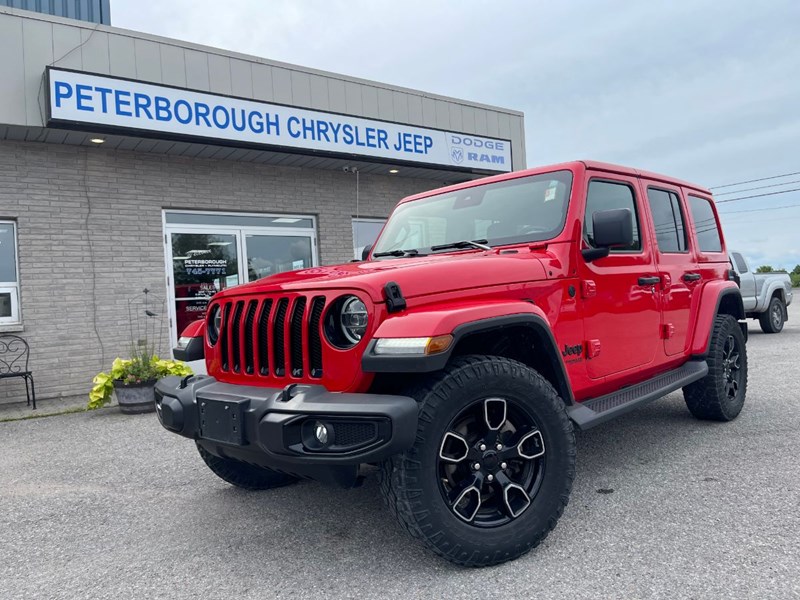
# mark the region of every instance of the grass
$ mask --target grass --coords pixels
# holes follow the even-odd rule
[[[76,406],[58,410],[54,412],[34,412],[22,416],[6,417],[0,417],[0,423],[41,418],[56,416],[74,413],[85,412],[88,410],[83,406]]]

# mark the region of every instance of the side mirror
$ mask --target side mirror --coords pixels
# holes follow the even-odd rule
[[[363,248],[362,253],[362,261],[366,261],[368,258],[373,246],[372,244],[368,244]]]
[[[602,211],[593,212],[593,242],[596,247],[583,250],[582,253],[587,262],[607,256],[611,248],[627,246],[633,244],[633,218],[631,210],[627,208],[621,208]]]

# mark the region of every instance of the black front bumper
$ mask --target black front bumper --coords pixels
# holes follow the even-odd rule
[[[183,380],[175,376],[162,379],[156,385],[156,407],[159,420],[167,430],[195,440],[211,453],[224,458],[231,458],[295,475],[349,486],[355,483],[359,464],[379,462],[412,446],[416,435],[418,412],[417,402],[409,397],[371,394],[331,393],[321,386],[299,385],[281,389],[226,384],[206,376],[196,376]],[[319,425],[324,426],[327,438],[323,444],[316,435]]]

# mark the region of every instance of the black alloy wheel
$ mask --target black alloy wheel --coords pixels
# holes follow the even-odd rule
[[[403,527],[435,553],[456,564],[474,567],[493,565],[517,558],[539,544],[553,529],[567,504],[575,473],[576,450],[573,429],[563,401],[548,380],[531,367],[505,357],[472,355],[454,358],[442,371],[420,378],[403,392],[419,401],[420,409],[415,442],[411,448],[381,463],[381,491],[388,506]]]
[[[476,527],[496,527],[504,525],[517,518],[530,506],[540,487],[546,464],[546,451],[542,434],[533,417],[515,402],[500,397],[491,397],[476,402],[464,409],[456,416],[441,440],[437,467],[442,495],[453,513],[462,520]]]
[[[731,334],[726,339],[723,346],[723,356],[722,360],[725,382],[725,390],[728,400],[733,401],[736,399],[741,385],[742,371],[740,361],[741,358],[740,349],[736,338]]]
[[[715,320],[707,355],[708,372],[705,377],[688,385],[683,388],[684,398],[690,412],[698,419],[722,421],[731,421],[739,415],[745,403],[748,377],[746,344],[743,331],[738,321],[731,315],[718,315]]]

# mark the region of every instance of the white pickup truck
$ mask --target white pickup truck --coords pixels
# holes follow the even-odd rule
[[[739,283],[745,311],[748,318],[758,319],[762,330],[766,333],[777,333],[781,331],[788,317],[787,306],[792,302],[792,287],[789,273],[756,273],[751,269],[741,253],[733,251],[730,258],[734,269],[740,279]]]

